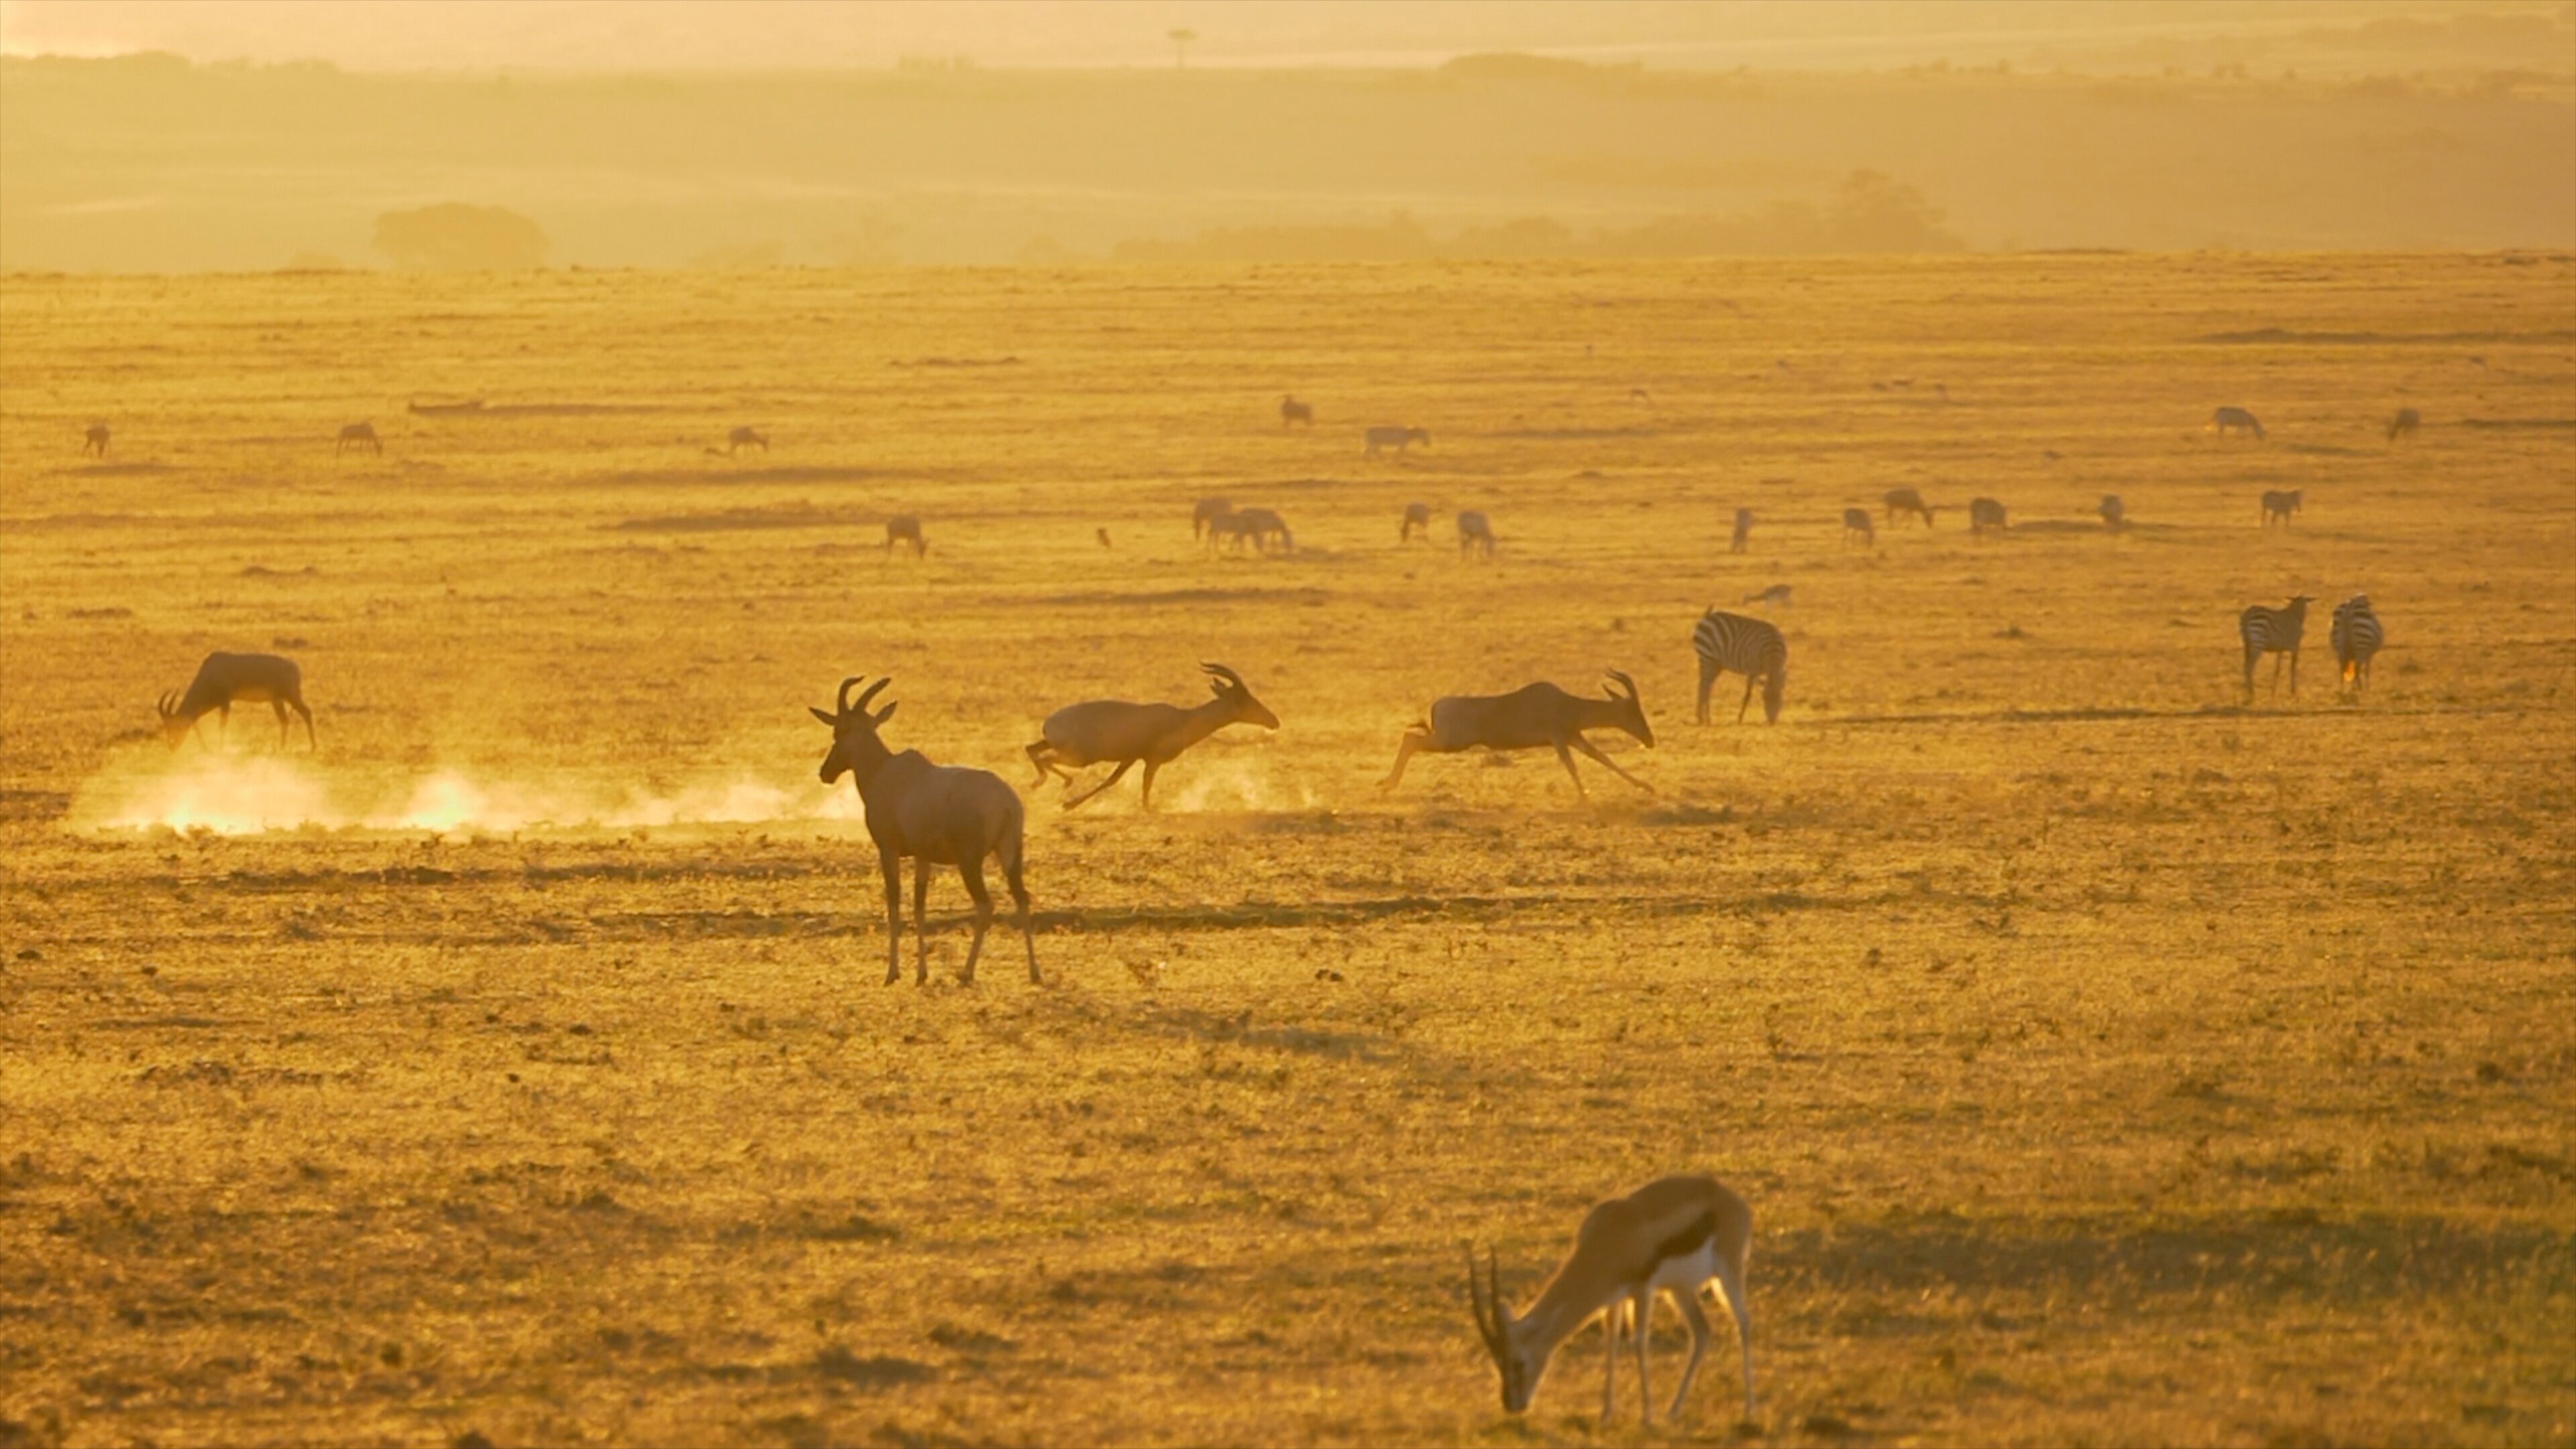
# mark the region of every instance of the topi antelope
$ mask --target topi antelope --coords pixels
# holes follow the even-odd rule
[[[2285,528],[2289,526],[2292,516],[2300,511],[2304,489],[2284,490],[2266,490],[2261,497],[2261,526],[2268,528],[2277,520]]]
[[[1619,1341],[1624,1331],[1633,1335],[1642,1419],[1651,1422],[1654,1410],[1648,1370],[1651,1317],[1658,1298],[1671,1297],[1693,1336],[1691,1352],[1666,1417],[1679,1417],[1714,1332],[1698,1298],[1712,1283],[1735,1320],[1742,1354],[1746,1417],[1756,1412],[1745,1278],[1752,1222],[1749,1205],[1729,1188],[1706,1176],[1674,1176],[1653,1181],[1628,1196],[1601,1202],[1586,1214],[1571,1250],[1528,1309],[1515,1315],[1502,1297],[1496,1256],[1490,1248],[1481,1283],[1471,1247],[1468,1254],[1471,1303],[1484,1344],[1501,1377],[1503,1407],[1514,1415],[1526,1410],[1557,1348],[1594,1320],[1603,1324],[1605,1373],[1602,1423],[1614,1415]]]
[[[1299,422],[1311,427],[1314,422],[1312,406],[1291,396],[1283,396],[1279,409],[1283,428]]]
[[[1874,523],[1867,511],[1860,508],[1846,508],[1843,513],[1843,543],[1848,546],[1853,536],[1857,535],[1864,546],[1874,547]]]
[[[1400,543],[1409,541],[1418,532],[1427,539],[1433,511],[1428,504],[1417,502],[1407,503],[1404,510],[1399,536]]]
[[[1480,552],[1489,560],[1495,555],[1496,539],[1486,515],[1479,511],[1468,510],[1459,512],[1456,521],[1461,557]]]
[[[749,426],[733,428],[728,436],[727,456],[734,455],[747,446],[757,446],[765,455],[770,449],[769,440],[765,434]]]
[[[1588,798],[1569,752],[1577,750],[1650,795],[1653,788],[1625,771],[1586,739],[1582,732],[1594,728],[1618,728],[1652,749],[1655,741],[1632,678],[1615,670],[1606,673],[1616,687],[1605,687],[1606,699],[1581,698],[1547,682],[1533,683],[1504,696],[1449,696],[1434,701],[1424,720],[1405,731],[1395,765],[1380,787],[1389,790],[1399,785],[1409,760],[1416,753],[1445,754],[1479,748],[1504,751],[1552,747],[1573,781],[1579,798]]]
[[[890,556],[891,550],[900,543],[908,543],[918,559],[927,553],[919,518],[914,515],[893,515],[886,520],[883,552]]]
[[[110,438],[110,429],[103,423],[95,423],[87,427],[84,434],[83,456],[94,454],[102,459],[107,455]]]
[[[2421,413],[2415,408],[2409,407],[2400,410],[2394,414],[2386,429],[2386,440],[2392,444],[2404,437],[2411,437],[2422,425]]]
[[[1982,537],[1988,529],[2000,531],[2008,530],[2007,511],[2001,502],[1986,496],[1971,500],[1970,507],[1971,537]]]
[[[1375,426],[1365,431],[1365,454],[1373,456],[1385,448],[1392,448],[1401,455],[1415,442],[1429,448],[1431,440],[1427,431],[1417,427]]]
[[[1927,529],[1933,526],[1933,508],[1924,501],[1916,488],[1902,487],[1889,490],[1882,496],[1886,522],[1892,525],[1895,517],[1902,513],[1918,514]]]
[[[1193,509],[1193,539],[1200,538],[1209,530],[1209,526],[1214,520],[1232,515],[1235,511],[1232,500],[1218,495],[1199,499]]]
[[[353,447],[365,448],[380,456],[383,451],[381,441],[369,420],[348,425],[339,430],[335,455],[344,454]]]
[[[1269,553],[1275,543],[1277,551],[1283,554],[1293,552],[1293,537],[1283,517],[1272,509],[1257,507],[1240,510],[1234,517],[1239,527],[1239,536],[1249,536],[1258,552]]]
[[[2223,406],[2214,410],[2206,429],[2223,437],[2233,433],[2251,433],[2258,441],[2266,438],[2265,430],[2255,415],[2241,407]]]
[[[919,951],[916,984],[927,982],[926,894],[932,865],[955,866],[975,907],[973,938],[959,981],[971,985],[994,908],[983,874],[985,858],[998,855],[1025,939],[1030,981],[1042,980],[1035,958],[1029,894],[1024,883],[1024,806],[1012,788],[988,771],[934,764],[915,749],[894,754],[880,740],[878,729],[896,709],[894,702],[871,714],[867,706],[891,681],[881,678],[852,703],[848,693],[864,676],[842,680],[833,713],[814,708],[810,712],[834,731],[834,742],[818,770],[826,786],[850,773],[862,801],[868,832],[876,845],[885,892],[889,939],[886,985],[900,979],[901,863],[906,857],[915,861],[914,918]]]
[[[2114,534],[2124,532],[2127,526],[2124,503],[2118,495],[2103,495],[2096,511],[2108,531]]]
[[[1738,508],[1735,512],[1730,548],[1730,553],[1741,554],[1747,552],[1749,537],[1755,520],[1753,512],[1750,508]]]
[[[192,733],[203,715],[213,711],[219,715],[219,730],[228,735],[229,713],[234,704],[270,703],[278,720],[281,750],[290,736],[289,708],[302,718],[308,733],[308,744],[317,749],[312,713],[302,696],[300,668],[292,661],[276,655],[214,652],[206,656],[184,694],[165,693],[156,704],[167,743],[174,751]]]
[[[1151,786],[1160,768],[1222,727],[1235,723],[1252,723],[1271,730],[1280,727],[1278,717],[1256,699],[1238,673],[1223,664],[1202,664],[1214,699],[1189,709],[1169,704],[1103,700],[1086,701],[1057,710],[1043,723],[1041,740],[1025,748],[1042,784],[1051,774],[1062,780],[1068,792],[1075,782],[1070,770],[1113,761],[1117,767],[1101,784],[1063,803],[1069,811],[1116,784],[1136,762],[1144,762],[1143,802],[1150,811]]]

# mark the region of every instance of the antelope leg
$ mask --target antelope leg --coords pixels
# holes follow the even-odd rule
[[[883,880],[888,928],[888,957],[885,984],[895,984],[900,978],[901,893],[900,858],[891,851],[880,847],[880,864]]]
[[[1594,746],[1583,735],[1577,734],[1570,737],[1570,744],[1618,776],[1650,794],[1655,793],[1653,787],[1624,770]],[[1573,769],[1569,760],[1569,773]]]
[[[1116,784],[1137,761],[1130,759],[1121,762],[1101,784],[1082,794],[1068,799],[1064,802],[1063,809],[1070,810],[1077,807]]]
[[[1685,1365],[1676,1393],[1667,1414],[1668,1419],[1677,1420],[1681,1415],[1691,1387],[1713,1334],[1709,1321],[1697,1300],[1697,1291],[1676,1295],[1676,1300],[1692,1336],[1691,1354]]]
[[[1649,1365],[1649,1345],[1654,1293],[1649,1286],[1636,1297],[1634,1351],[1640,1380],[1641,1424],[1650,1424],[1652,1419],[1652,1400]]]
[[[1583,784],[1573,764],[1567,741],[1560,741],[1555,744],[1555,750],[1573,782],[1580,800],[1589,799]],[[1571,737],[1573,742],[1583,744],[1583,748],[1597,759],[1599,755],[1579,735]]]
[[[982,858],[964,860],[959,867],[962,880],[974,904],[973,935],[967,960],[960,977],[961,984],[971,985],[982,947],[994,913],[991,895],[984,879]]]
[[[926,893],[930,877],[930,863],[926,856],[915,856],[913,908],[917,950],[917,985],[926,984],[927,976]]]
[[[1145,810],[1151,812],[1151,790],[1156,774],[1161,767],[1161,762],[1147,761],[1141,780],[1143,806]]]
[[[1414,753],[1424,745],[1427,735],[1417,728],[1407,730],[1402,738],[1399,753],[1389,776],[1381,782],[1380,789],[1392,789],[1400,783],[1409,760]]]

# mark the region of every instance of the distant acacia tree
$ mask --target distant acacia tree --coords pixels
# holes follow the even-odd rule
[[[373,245],[401,267],[443,271],[520,270],[541,266],[550,244],[543,230],[530,218],[503,207],[447,203],[410,210],[384,213],[375,222]]]

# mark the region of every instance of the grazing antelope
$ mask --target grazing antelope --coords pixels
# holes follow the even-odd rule
[[[1785,683],[1786,645],[1779,629],[1765,621],[1721,612],[1711,606],[1693,630],[1693,646],[1699,662],[1696,722],[1703,725],[1710,723],[1709,703],[1713,685],[1721,673],[1731,670],[1746,677],[1745,694],[1739,708],[1738,724],[1743,722],[1757,680],[1762,684],[1767,723],[1776,723],[1782,706]]]
[[[745,446],[756,446],[765,454],[770,451],[770,443],[765,434],[749,426],[742,426],[732,429],[728,436],[727,456],[736,454]]]
[[[107,454],[110,438],[110,429],[103,423],[95,423],[88,426],[84,433],[83,456],[94,454],[103,459]]]
[[[381,441],[369,420],[344,426],[338,433],[335,456],[343,454],[353,447],[363,447],[381,456],[383,450]]]
[[[1283,396],[1279,409],[1283,428],[1300,422],[1310,427],[1315,423],[1311,405],[1290,396]]]
[[[2214,410],[2206,429],[2223,437],[2232,433],[2251,433],[2258,441],[2267,438],[2263,426],[2251,412],[2241,407],[2223,406]]]
[[[1741,604],[1774,603],[1785,606],[1791,604],[1792,594],[1792,586],[1785,584],[1774,584],[1741,600]]]
[[[1918,514],[1927,529],[1933,526],[1933,508],[1925,503],[1917,489],[1909,487],[1888,490],[1883,496],[1886,521],[1891,524],[1900,513]]]
[[[1201,538],[1207,531],[1212,520],[1233,514],[1235,510],[1231,499],[1219,496],[1213,496],[1199,499],[1193,509],[1193,539]]]
[[[1405,731],[1394,767],[1380,788],[1396,788],[1415,753],[1447,754],[1478,748],[1505,751],[1552,747],[1574,783],[1579,799],[1587,797],[1569,752],[1579,751],[1638,788],[1652,794],[1652,787],[1625,771],[1586,739],[1582,732],[1594,728],[1620,728],[1651,750],[1655,742],[1633,680],[1623,672],[1607,671],[1616,688],[1605,687],[1606,700],[1575,696],[1548,682],[1533,683],[1507,695],[1444,697],[1433,702],[1424,720]]]
[[[1401,454],[1416,442],[1428,448],[1431,440],[1427,430],[1415,427],[1375,426],[1367,429],[1365,434],[1366,454],[1374,456],[1384,448],[1392,448]]]
[[[1400,543],[1409,541],[1418,532],[1427,540],[1432,514],[1430,506],[1419,501],[1406,504],[1400,529]]]
[[[2277,518],[2282,527],[2289,526],[2292,516],[2301,509],[2304,488],[2285,491],[2267,490],[2261,495],[2261,524],[2268,529]]]
[[[893,515],[886,520],[883,552],[890,556],[891,550],[900,543],[909,543],[917,559],[926,555],[926,546],[919,518],[914,515]]]
[[[1279,553],[1293,552],[1293,537],[1283,517],[1272,509],[1255,507],[1242,510],[1234,516],[1241,532],[1250,537],[1258,551],[1266,554],[1271,551],[1274,542]]]
[[[2420,428],[2422,421],[2419,410],[2409,407],[2396,412],[2387,427],[2386,440],[2392,444],[2402,437],[2410,437]]]
[[[2249,704],[2254,694],[2254,673],[2258,659],[2267,652],[2285,655],[2289,670],[2290,693],[2296,695],[2296,673],[2304,626],[2306,606],[2313,601],[2309,595],[2294,596],[2285,607],[2277,609],[2259,605],[2247,607],[2240,616],[2240,635],[2244,650],[2244,689]],[[2282,660],[2276,660],[2272,688],[2276,695],[2279,689]]]
[[[1749,537],[1754,521],[1754,514],[1750,508],[1738,508],[1735,513],[1730,549],[1730,553],[1739,554],[1747,552]]]
[[[1997,500],[1987,497],[1979,497],[1970,502],[1971,537],[1981,537],[1987,529],[2004,530],[2008,528],[2006,507]]]
[[[1496,539],[1486,515],[1480,511],[1469,510],[1458,513],[1456,521],[1461,557],[1480,552],[1489,560],[1495,555]]]
[[[1853,535],[1857,533],[1864,546],[1874,547],[1874,526],[1872,518],[1863,508],[1846,508],[1843,513],[1843,543],[1848,546]]]
[[[893,754],[880,740],[879,729],[897,707],[891,702],[871,715],[867,706],[891,681],[881,678],[852,703],[848,693],[864,676],[842,680],[833,713],[814,707],[810,712],[834,731],[834,741],[818,771],[827,786],[849,773],[863,803],[867,829],[877,848],[885,895],[889,937],[886,985],[900,979],[901,863],[906,857],[915,861],[914,918],[919,951],[916,984],[927,982],[926,892],[932,865],[955,866],[975,907],[973,938],[959,981],[971,985],[994,908],[983,874],[985,858],[998,855],[1024,937],[1031,983],[1042,980],[1035,959],[1030,897],[1024,883],[1024,806],[1014,791],[998,777],[984,770],[935,765],[916,749]]]
[[[2339,664],[2343,691],[2356,698],[2368,681],[2372,659],[2384,643],[2383,631],[2366,594],[2357,594],[2334,608],[2330,626],[2330,642]]]
[[[1480,1284],[1471,1247],[1468,1254],[1471,1302],[1481,1337],[1500,1374],[1504,1409],[1514,1415],[1526,1410],[1556,1350],[1579,1329],[1596,1320],[1603,1324],[1605,1373],[1602,1420],[1606,1425],[1614,1412],[1618,1348],[1623,1326],[1633,1332],[1642,1419],[1651,1422],[1654,1402],[1647,1370],[1651,1319],[1656,1300],[1669,1295],[1692,1333],[1692,1349],[1666,1417],[1679,1417],[1713,1334],[1698,1297],[1712,1283],[1734,1319],[1741,1347],[1746,1417],[1756,1412],[1746,1280],[1752,1221],[1748,1203],[1727,1187],[1706,1176],[1674,1176],[1653,1181],[1627,1196],[1602,1202],[1586,1213],[1572,1248],[1529,1307],[1515,1315],[1503,1299],[1496,1256],[1490,1248]]]
[[[167,743],[175,751],[193,731],[204,714],[213,712],[219,715],[219,731],[228,736],[229,713],[234,704],[270,703],[280,727],[280,748],[284,749],[290,734],[288,709],[303,718],[310,746],[318,750],[312,713],[302,696],[300,666],[278,655],[215,652],[206,656],[184,694],[165,693],[156,704]]]
[[[1097,699],[1056,710],[1043,724],[1041,740],[1025,747],[1042,783],[1053,773],[1069,791],[1076,781],[1071,770],[1114,761],[1117,767],[1101,784],[1063,803],[1069,811],[1116,784],[1136,762],[1144,762],[1143,801],[1149,811],[1151,786],[1160,768],[1223,726],[1241,722],[1276,730],[1279,718],[1256,699],[1238,673],[1225,665],[1202,663],[1214,699],[1194,707]]]
[[[2122,533],[2127,526],[2124,501],[2117,495],[2103,495],[2096,511],[2108,531],[2114,534]]]

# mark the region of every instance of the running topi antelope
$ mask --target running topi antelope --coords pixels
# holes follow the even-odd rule
[[[1291,396],[1283,396],[1279,408],[1283,428],[1299,422],[1311,427],[1314,422],[1312,406]]]
[[[1886,521],[1892,525],[1895,517],[1901,513],[1918,514],[1927,529],[1933,526],[1933,509],[1922,498],[1918,490],[1910,486],[1888,490],[1883,496]]]
[[[1413,502],[1406,505],[1400,527],[1399,542],[1407,542],[1419,532],[1427,540],[1432,514],[1431,506],[1420,502]]]
[[[769,440],[765,434],[749,426],[742,426],[732,429],[728,436],[727,455],[734,455],[745,447],[757,446],[765,455],[770,449]]]
[[[300,667],[292,661],[276,655],[215,652],[206,656],[184,694],[165,693],[156,704],[166,741],[175,751],[208,712],[218,713],[220,731],[228,736],[229,713],[234,704],[270,703],[277,717],[282,750],[289,739],[288,710],[292,709],[304,721],[310,746],[317,749],[312,714],[302,695]]]
[[[1075,781],[1071,770],[1114,761],[1117,767],[1097,787],[1066,799],[1063,808],[1072,809],[1116,784],[1135,763],[1144,762],[1143,802],[1151,810],[1151,788],[1159,769],[1229,723],[1249,723],[1276,730],[1280,719],[1256,699],[1238,673],[1223,664],[1203,663],[1200,667],[1209,678],[1213,700],[1193,707],[1112,700],[1085,701],[1056,711],[1043,723],[1041,740],[1025,747],[1041,785],[1051,774],[1061,779],[1069,792]]]
[[[2240,635],[2244,650],[2244,691],[2249,703],[2254,695],[2254,674],[2258,660],[2265,652],[2286,655],[2291,693],[2295,697],[2298,658],[2302,640],[2306,607],[2313,599],[2307,595],[2294,596],[2285,607],[2249,606],[2240,614]],[[2283,660],[2276,659],[2271,689],[2278,694]]]
[[[1852,538],[1856,534],[1864,546],[1874,546],[1874,522],[1865,509],[1857,508],[1846,508],[1843,513],[1843,543],[1848,547]]]
[[[2224,436],[2234,433],[2249,433],[2259,440],[2266,438],[2264,427],[2251,412],[2241,407],[2223,406],[2215,409],[2207,426],[2208,431]]]
[[[2396,412],[2386,428],[2386,441],[2393,443],[2404,437],[2411,437],[2422,425],[2421,412],[2409,406]]]
[[[923,536],[920,519],[915,515],[892,515],[886,521],[883,551],[887,556],[899,544],[909,544],[917,559],[926,555],[926,543]]]
[[[369,420],[344,426],[338,433],[335,455],[344,454],[354,447],[366,449],[380,455],[383,451],[381,441]]]
[[[1617,765],[1584,737],[1583,731],[1600,727],[1621,729],[1651,749],[1656,742],[1631,677],[1613,669],[1603,700],[1575,696],[1548,682],[1533,683],[1504,696],[1449,696],[1434,701],[1424,720],[1405,731],[1394,767],[1380,788],[1391,789],[1399,785],[1408,762],[1416,753],[1445,754],[1481,748],[1500,752],[1552,747],[1574,783],[1579,798],[1586,798],[1583,784],[1570,755],[1577,750],[1650,795],[1653,789]]]
[[[2261,524],[2268,529],[2276,520],[2284,527],[2289,526],[2292,516],[2300,511],[2304,489],[2288,490],[2266,490],[2261,497]]]
[[[971,985],[994,908],[983,874],[985,859],[998,855],[1025,940],[1030,981],[1038,983],[1029,894],[1024,885],[1024,805],[1000,777],[983,770],[935,765],[918,751],[890,752],[878,732],[897,707],[891,702],[871,715],[867,706],[891,681],[881,678],[852,703],[849,692],[864,676],[842,680],[833,713],[815,707],[810,712],[834,731],[834,741],[818,771],[826,786],[850,773],[862,801],[869,833],[876,845],[885,894],[888,929],[887,985],[900,979],[901,862],[908,857],[915,862],[914,917],[918,948],[917,985],[927,982],[926,892],[932,865],[955,866],[975,907],[972,943],[959,980]]]
[[[103,423],[95,423],[88,426],[84,434],[83,455],[93,454],[102,459],[107,455],[110,438],[110,429]]]
[[[1416,427],[1374,426],[1365,431],[1366,454],[1375,455],[1385,448],[1392,448],[1402,454],[1415,442],[1429,448],[1431,440],[1427,430]]]
[[[1235,510],[1231,499],[1219,496],[1212,496],[1198,500],[1193,509],[1193,538],[1201,538],[1208,530],[1209,526],[1214,520],[1232,515]]]
[[[1485,558],[1490,559],[1495,555],[1496,539],[1486,515],[1480,511],[1469,510],[1458,513],[1456,521],[1461,557],[1480,552]]]
[[[2006,507],[1997,500],[1987,497],[1979,497],[1970,502],[1971,537],[1980,537],[1989,529],[2002,531],[2008,528]]]
[[[1651,1422],[1655,1410],[1648,1369],[1651,1317],[1658,1298],[1671,1297],[1691,1332],[1692,1347],[1666,1418],[1678,1418],[1714,1333],[1698,1297],[1712,1284],[1735,1320],[1742,1358],[1746,1418],[1756,1411],[1745,1278],[1753,1218],[1743,1198],[1709,1176],[1674,1176],[1653,1181],[1629,1195],[1599,1203],[1586,1214],[1571,1250],[1528,1308],[1515,1315],[1503,1299],[1495,1253],[1489,1249],[1482,1283],[1471,1247],[1467,1256],[1472,1306],[1483,1341],[1500,1375],[1503,1407],[1514,1415],[1527,1410],[1557,1348],[1586,1325],[1601,1322],[1604,1342],[1603,1424],[1614,1415],[1619,1342],[1623,1332],[1633,1336],[1642,1420]]]
[[[1752,509],[1739,507],[1735,512],[1730,548],[1730,553],[1741,554],[1747,552],[1749,537],[1755,520]]]

